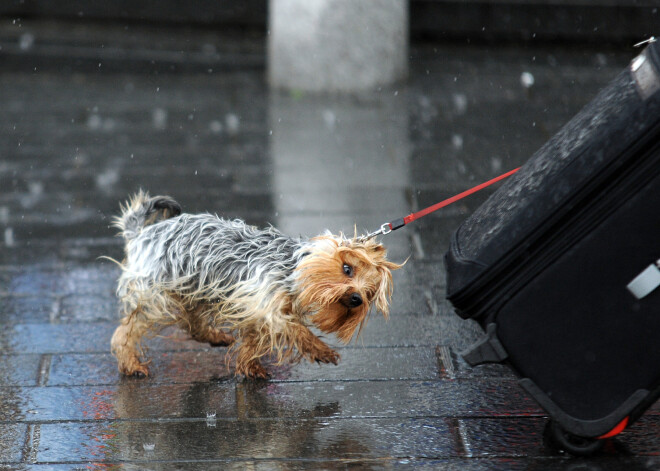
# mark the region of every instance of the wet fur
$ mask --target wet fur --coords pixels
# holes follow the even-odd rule
[[[258,229],[239,220],[228,220],[209,214],[182,214],[180,206],[171,198],[139,192],[125,205],[115,222],[125,240],[125,256],[116,292],[122,303],[122,319],[110,342],[121,372],[128,375],[148,375],[148,362],[141,361],[140,341],[146,335],[155,333],[167,325],[176,325],[188,331],[194,339],[216,345],[231,345],[231,352],[236,362],[236,373],[251,377],[264,378],[268,376],[260,361],[265,355],[274,354],[278,362],[306,359],[310,361],[337,364],[340,355],[314,335],[308,326],[313,325],[326,333],[334,333],[344,344],[361,331],[372,305],[387,318],[392,290],[391,271],[401,266],[386,260],[386,248],[372,240],[366,242],[328,234],[309,239],[290,238],[272,227]],[[363,303],[357,307],[350,304],[356,292]],[[345,265],[352,269],[349,277],[345,272]]]

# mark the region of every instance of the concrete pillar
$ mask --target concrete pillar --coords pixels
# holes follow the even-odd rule
[[[271,94],[269,110],[270,136],[270,153],[273,164],[272,188],[277,227],[291,235],[315,236],[326,229],[352,236],[355,227],[360,234],[377,229],[383,223],[409,213],[410,209],[406,194],[410,184],[409,165],[410,150],[408,122],[407,96],[405,92],[388,91],[380,93],[360,94],[361,100],[357,101],[349,97],[337,97],[311,94],[303,96],[275,93]],[[410,231],[399,231],[388,237],[388,246],[397,240],[400,247],[408,248],[406,237],[410,235]]]
[[[394,83],[407,78],[408,38],[408,0],[270,0],[269,9],[268,73],[271,87],[292,90],[315,92],[349,92],[369,90]]]

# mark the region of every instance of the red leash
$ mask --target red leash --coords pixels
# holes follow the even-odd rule
[[[362,237],[362,240],[367,240],[381,234],[385,235],[394,230],[401,228],[407,224],[438,210],[481,190],[510,176],[517,172],[521,167],[517,168],[476,186],[459,194],[442,201],[417,212],[412,213],[407,216],[382,225],[379,230]]]

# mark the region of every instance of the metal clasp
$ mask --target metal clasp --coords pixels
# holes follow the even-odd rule
[[[645,45],[653,43],[657,41],[657,38],[653,36],[652,36],[647,39],[640,42],[634,45],[633,47],[637,48]]]
[[[379,235],[386,235],[393,231],[392,230],[390,226],[390,223],[385,223],[381,225],[379,229],[366,235],[362,236],[358,239],[361,242],[365,242]]]

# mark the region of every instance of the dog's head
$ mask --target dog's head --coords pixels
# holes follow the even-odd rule
[[[403,266],[386,260],[386,250],[383,245],[372,240],[362,242],[359,238],[348,239],[342,236],[323,235],[310,240],[313,248],[297,267],[300,290],[297,298],[300,308],[311,315],[310,319],[322,332],[335,333],[339,339],[347,344],[355,334],[359,334],[368,316],[372,305],[387,318],[389,313],[389,303],[392,292],[392,278],[391,271]]]

